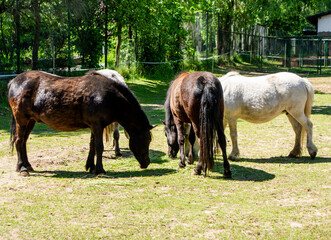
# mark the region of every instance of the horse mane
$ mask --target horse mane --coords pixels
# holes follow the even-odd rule
[[[166,99],[164,104],[165,112],[165,120],[166,124],[168,124],[174,120],[172,120],[173,118],[170,107],[170,102],[172,87],[175,80],[174,80],[171,82],[166,94]]]
[[[101,70],[97,70],[99,71],[93,70],[89,71],[84,75],[100,75],[105,77],[113,81],[115,81],[122,84],[126,85],[125,81],[122,75],[120,75],[117,71],[108,69],[103,69]]]
[[[241,76],[238,72],[234,71],[230,71],[232,72],[229,72],[225,75],[219,78],[220,81],[221,79],[221,81],[231,77],[237,76]]]
[[[179,73],[171,82],[167,91],[166,95],[166,99],[164,104],[165,112],[165,120],[166,124],[173,122],[173,118],[170,107],[170,101],[172,89],[174,82],[179,79],[182,79],[189,75],[190,73],[186,71]]]
[[[116,88],[128,101],[131,104],[137,109],[138,113],[140,113],[139,116],[140,119],[143,123],[143,127],[148,129],[150,128],[150,124],[148,119],[146,115],[142,109],[134,93],[129,89],[125,83],[124,81],[124,85],[122,82],[114,80],[113,78],[110,78],[99,72],[100,71],[90,70],[92,71],[88,71],[85,75],[96,75],[104,77],[108,79],[113,80],[111,82]]]

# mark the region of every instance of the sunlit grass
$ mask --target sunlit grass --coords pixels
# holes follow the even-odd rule
[[[142,78],[130,80],[128,84],[135,93],[152,124],[159,124],[152,132],[154,137],[150,147],[151,163],[147,170],[140,169],[138,163],[128,148],[128,141],[121,130],[120,144],[123,154],[123,158],[115,159],[110,143],[106,143],[103,161],[107,175],[97,177],[85,171],[84,167],[88,152],[90,135],[89,130],[67,133],[54,131],[43,125],[37,125],[32,133],[28,142],[28,151],[29,159],[36,171],[28,178],[22,178],[15,172],[16,154],[11,155],[8,148],[9,128],[10,119],[6,116],[0,116],[0,239],[330,239],[330,190],[331,124],[330,117],[331,95],[323,92],[316,93],[313,113],[311,117],[314,127],[314,141],[319,150],[315,160],[310,160],[306,148],[303,149],[303,157],[294,159],[286,158],[294,143],[294,133],[285,115],[280,116],[272,121],[261,125],[252,124],[242,121],[238,121],[239,146],[242,158],[230,163],[234,179],[228,180],[223,178],[223,162],[221,156],[217,155],[215,170],[206,177],[192,175],[194,166],[188,166],[184,169],[177,169],[179,159],[173,160],[167,157],[167,145],[162,126],[158,120],[164,116],[163,103],[169,81]],[[228,140],[227,152],[231,152],[231,144]],[[229,140],[228,128],[226,134]]]

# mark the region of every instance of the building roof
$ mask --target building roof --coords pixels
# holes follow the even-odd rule
[[[331,10],[329,11],[322,13],[310,16],[306,18],[308,22],[309,22],[315,26],[317,26],[318,20],[319,18],[327,15],[331,15]]]

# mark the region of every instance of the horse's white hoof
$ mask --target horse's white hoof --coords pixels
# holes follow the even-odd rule
[[[28,171],[21,171],[20,174],[22,177],[29,177],[30,175]]]

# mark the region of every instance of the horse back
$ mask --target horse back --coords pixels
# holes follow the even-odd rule
[[[223,112],[223,96],[222,87],[220,83],[216,77],[212,73],[206,72],[194,72],[184,79],[183,80],[181,90],[181,100],[186,113],[191,122],[200,123],[200,116],[201,104],[208,102],[216,102],[220,105],[216,107],[220,113]]]
[[[171,86],[170,99],[170,107],[171,111],[176,119],[178,119],[184,122],[190,122],[189,118],[188,118],[184,108],[183,105],[181,93],[182,83],[185,78],[191,74],[188,72],[184,72],[177,76],[177,77],[173,82]]]
[[[297,108],[304,108],[307,98],[307,92],[306,81],[296,74],[284,72],[255,77],[247,77],[239,75],[231,75],[226,78],[220,78],[224,91],[225,115],[229,118],[240,118],[250,122],[259,123],[267,122],[282,113]]]
[[[208,94],[208,97],[220,98],[223,99],[222,87],[220,83],[216,77],[212,73],[208,72],[194,72],[184,79],[182,84],[181,93],[182,100],[185,107],[192,106],[199,103],[201,99],[204,94]]]
[[[110,104],[111,101],[115,102],[118,96],[122,94],[118,92],[125,86],[116,88],[119,84],[113,82],[100,75],[85,75],[81,77],[72,77],[66,78],[38,71],[30,71],[21,74],[14,79],[9,83],[8,100],[13,112],[14,116],[23,116],[27,119],[33,119],[38,122],[42,122],[56,130],[67,131],[72,131],[88,127],[93,122],[99,121],[108,124],[113,120],[109,117],[113,111],[116,104]]]

